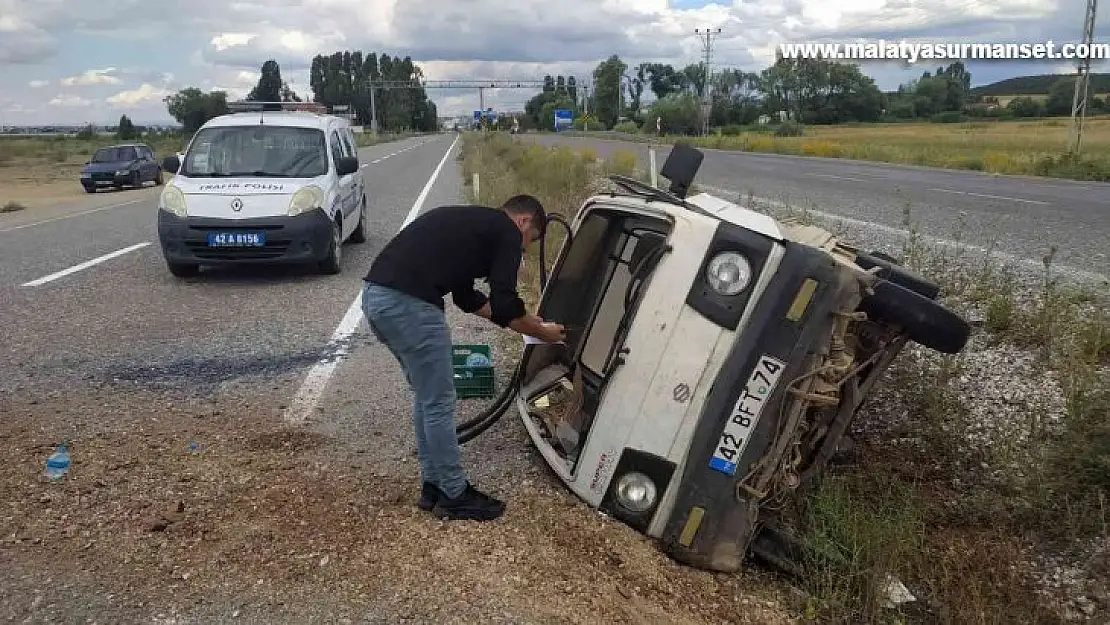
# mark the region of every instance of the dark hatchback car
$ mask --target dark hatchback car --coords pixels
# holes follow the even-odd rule
[[[125,185],[138,188],[150,180],[161,186],[163,182],[163,173],[161,165],[156,159],[153,149],[144,144],[121,144],[99,148],[84,166],[81,173],[81,183],[87,193],[94,193],[99,187],[112,187],[121,190]]]

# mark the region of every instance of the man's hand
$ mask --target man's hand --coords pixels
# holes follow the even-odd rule
[[[550,322],[542,322],[540,325],[541,329],[536,338],[543,340],[549,343],[558,343],[564,341],[566,337],[565,327],[561,324]]]

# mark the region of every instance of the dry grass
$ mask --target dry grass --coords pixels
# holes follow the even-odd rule
[[[0,205],[13,202],[31,207],[86,195],[78,180],[82,166],[98,148],[123,142],[109,135],[87,139],[65,136],[19,137],[0,137]],[[176,153],[185,147],[189,138],[177,132],[147,136],[128,141],[142,142],[152,147],[158,160]],[[411,137],[414,133],[355,134],[358,146],[365,147]]]
[[[1023,290],[1015,274],[992,259],[973,261],[966,249],[941,248],[923,240],[908,208],[905,226],[908,234],[898,254],[910,268],[942,284],[944,302],[962,312],[980,311],[984,323],[976,332],[976,346],[1002,344],[1035,355],[1036,379],[1057,385],[1063,398],[1064,420],[1051,429],[1036,418],[1045,411],[1035,398],[1010,409],[1029,418],[1029,443],[969,449],[966,434],[976,426],[970,403],[983,401],[966,393],[973,350],[952,357],[916,349],[900,358],[864,411],[880,423],[858,439],[860,464],[832,472],[799,505],[812,558],[803,586],[808,593],[802,620],[823,623],[933,622],[999,624],[1060,622],[1061,607],[1036,592],[1034,555],[1064,553],[1069,546],[1107,535],[1105,497],[1110,481],[1110,370],[1110,316],[1106,312],[1110,288],[1081,289],[1063,284],[1053,270],[1051,251],[1046,257],[1042,284]],[[596,176],[610,167],[641,177],[630,157],[620,154],[601,167],[592,153],[520,144],[506,137],[467,135],[461,157],[467,182],[478,171],[482,203],[493,204],[519,191],[538,194],[550,209],[572,216],[586,197],[597,191]],[[919,600],[898,609],[887,608],[882,587],[887,571],[902,580]],[[521,285],[533,306],[536,299],[535,257],[527,259]],[[919,126],[889,130],[904,133],[903,146],[924,140]],[[806,220],[805,213],[794,212],[785,216]],[[561,238],[547,252],[552,261]],[[1022,386],[1026,380],[1004,380]],[[848,137],[853,129],[837,129]]]
[[[0,137],[0,203],[17,202],[29,207],[86,195],[79,181],[81,168],[98,148],[124,142],[112,136],[99,136],[89,139],[82,139],[70,136],[45,136],[41,137]],[[179,135],[167,134],[145,137],[125,142],[143,142],[152,147],[158,160],[172,154],[184,146],[185,138]]]
[[[498,206],[505,200],[518,193],[532,194],[540,200],[549,213],[558,213],[570,221],[577,213],[584,201],[600,189],[598,178],[600,174],[633,174],[637,159],[635,152],[620,151],[604,162],[591,150],[576,150],[565,146],[553,148],[519,142],[502,133],[479,134],[466,132],[458,159],[462,164],[464,179],[469,190],[473,193],[472,182],[474,173],[479,173],[479,195],[472,200],[487,206]],[[521,271],[522,296],[534,311],[538,303],[538,245],[529,250]],[[553,265],[565,237],[563,230],[554,223],[545,245],[548,268]]]
[[[719,135],[707,137],[663,137],[662,141],[686,140],[707,148],[851,159],[980,171],[1004,174],[1032,175],[1091,180],[1110,180],[1110,117],[1088,118],[1084,130],[1082,158],[1073,161],[1063,156],[1068,144],[1069,120],[1053,119],[1018,121],[978,121],[962,123],[884,123],[805,127],[802,136],[775,136],[772,129],[750,130],[734,136]]]
[[[860,594],[852,582],[867,566],[859,566],[859,549],[876,547],[874,558],[897,563],[899,572],[935,601],[944,623],[1058,623],[1063,610],[1034,591],[1034,556],[1059,555],[1107,537],[1106,492],[1110,485],[1110,338],[1110,286],[1067,283],[1052,265],[1056,250],[1046,252],[1039,284],[991,257],[977,258],[954,231],[955,246],[940,246],[924,238],[908,207],[904,214],[905,241],[895,253],[909,268],[940,283],[944,302],[963,313],[980,315],[983,323],[968,351],[952,356],[919,351],[899,358],[867,412],[878,416],[905,415],[896,426],[872,433],[863,446],[864,463],[849,473],[829,479],[811,503],[811,516],[822,533],[833,533],[858,559],[820,569],[831,582],[814,588],[831,609],[821,614],[832,620],[867,606],[865,622],[873,622],[881,612],[872,595]],[[970,381],[984,347],[1012,348],[1033,358],[1032,372],[1026,379]],[[984,419],[1008,413],[1026,421],[1010,440],[969,443]],[[1001,383],[1033,389],[1028,395],[1003,397],[1000,406],[962,391]],[[1052,397],[1038,396],[1041,388],[1055,388],[1062,398],[1061,421],[1050,423]],[[852,499],[867,512],[849,515],[843,500]],[[878,480],[892,481],[898,488],[876,489],[868,484]],[[807,219],[804,212],[786,210],[780,217]]]

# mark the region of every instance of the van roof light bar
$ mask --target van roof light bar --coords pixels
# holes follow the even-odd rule
[[[228,102],[228,110],[233,113],[240,112],[299,112],[319,114],[328,114],[328,106],[313,102],[283,102],[261,101],[246,101]]]

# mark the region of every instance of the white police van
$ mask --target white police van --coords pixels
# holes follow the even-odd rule
[[[776,557],[775,512],[784,497],[815,479],[843,444],[849,424],[864,398],[908,339],[944,353],[961,352],[970,334],[968,323],[935,301],[940,288],[882,255],[862,253],[820,228],[787,223],[708,194],[685,197],[703,155],[682,143],[675,145],[661,173],[671,180],[670,192],[619,175],[611,178],[622,190],[590,197],[569,225],[572,236],[565,241],[543,291],[538,315],[567,326],[567,339],[561,344],[527,344],[520,364],[516,406],[534,444],[557,475],[578,497],[653,538],[676,560],[699,568],[734,572],[749,554]]]
[[[364,242],[367,237],[367,201],[355,137],[347,118],[301,110],[286,110],[283,103],[250,102],[233,105],[238,109],[254,109],[220,116],[207,121],[192,138],[182,159],[172,155],[164,160],[163,169],[176,175],[165,185],[158,204],[158,233],[163,255],[172,274],[181,277],[197,274],[199,267],[252,263],[312,263],[326,273],[340,273],[343,242]]]

